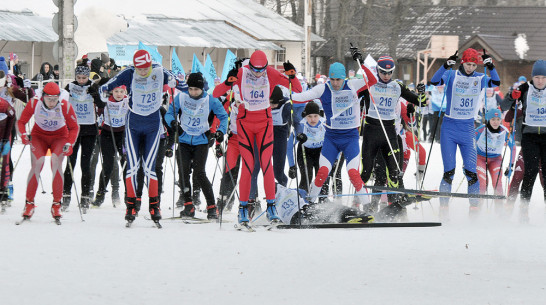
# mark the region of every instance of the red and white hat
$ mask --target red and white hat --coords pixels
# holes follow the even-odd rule
[[[145,50],[139,50],[135,52],[133,59],[133,61],[135,68],[146,68],[151,66],[152,64],[152,59],[149,53]]]

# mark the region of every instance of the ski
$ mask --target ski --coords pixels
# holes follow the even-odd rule
[[[367,186],[368,189],[377,190],[382,190],[391,192],[406,193],[408,194],[425,195],[437,197],[445,197],[466,198],[470,198],[491,199],[506,199],[506,196],[502,195],[471,194],[459,193],[442,192],[434,191],[418,190],[399,188],[394,188],[382,186]]]
[[[441,226],[441,222],[405,222],[401,223],[328,223],[306,224],[299,225],[297,224],[282,224],[277,226],[277,228],[282,229],[331,229],[364,228],[374,228],[397,227],[436,227]]]
[[[162,225],[160,224],[159,220],[154,220],[155,227],[156,226],[158,229],[162,229]]]
[[[255,232],[255,229],[246,222],[241,222],[243,223],[235,224],[234,226],[237,230],[242,231],[243,229],[247,231],[248,232]]]
[[[22,220],[18,221],[15,222],[16,225],[20,225],[24,223],[25,222],[30,220],[31,219],[27,217],[23,217]]]
[[[276,228],[283,223],[280,220],[276,219],[274,220],[272,220],[269,225],[266,225],[266,229],[269,231],[270,231]]]

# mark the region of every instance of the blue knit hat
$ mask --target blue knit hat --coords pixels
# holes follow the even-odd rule
[[[518,78],[518,82],[527,82],[527,80],[525,76],[521,76]]]
[[[485,117],[487,122],[493,118],[498,118],[502,119],[502,112],[498,109],[491,109],[486,113]]]
[[[386,55],[379,57],[379,58],[377,62],[377,67],[382,70],[388,72],[394,70],[395,66],[395,65],[394,61],[392,57],[387,55]]]
[[[0,70],[4,71],[5,75],[7,75],[9,70],[4,57],[0,57]]]
[[[329,70],[329,75],[328,73],[329,78],[334,78],[345,79],[346,77],[346,70],[343,64],[339,63],[340,62],[336,62],[332,64],[331,63]]]
[[[533,66],[532,73],[532,75],[533,77],[538,75],[545,76],[546,76],[546,61],[542,60],[537,60]]]

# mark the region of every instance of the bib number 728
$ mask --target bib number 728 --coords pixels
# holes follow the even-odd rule
[[[151,93],[153,94],[143,94],[141,95],[143,104],[144,103],[150,103],[156,100],[156,93]]]

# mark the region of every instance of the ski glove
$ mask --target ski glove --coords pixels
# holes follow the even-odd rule
[[[31,144],[31,135],[27,134],[22,134],[21,140],[22,138],[22,143],[25,145],[27,145]]]
[[[361,52],[355,47],[351,47],[350,49],[351,55],[353,59],[353,60],[358,61],[362,64],[363,62],[363,57]]]
[[[421,93],[425,93],[426,89],[426,88],[425,84],[419,83],[421,84],[419,84],[416,86],[417,92],[423,94]]]
[[[458,59],[457,55],[458,51],[456,51],[454,55],[450,56],[444,64],[444,68],[447,69],[452,68],[456,63]]]
[[[24,88],[31,88],[31,80],[29,79],[24,79],[23,82]]]
[[[514,89],[511,94],[511,96],[514,100],[518,100],[521,96],[521,91],[517,89]]]
[[[294,79],[296,76],[296,70],[293,64],[288,61],[284,63],[283,62],[283,67],[285,71],[285,73],[290,79]]]
[[[408,102],[407,109],[407,115],[409,116],[413,116],[415,113],[415,108],[413,104],[409,103]]]
[[[179,124],[178,124],[177,120],[173,120],[171,123],[171,126],[172,130],[176,132],[179,136],[182,135],[183,131],[183,130]]]
[[[72,146],[70,143],[66,143],[63,147],[63,155],[65,156],[69,156],[71,155],[73,151]]]
[[[297,170],[295,165],[289,168],[288,175],[290,179],[295,179],[297,175]]]
[[[507,167],[504,173],[505,176],[508,177],[510,176],[510,169],[512,166],[512,164],[510,164],[508,168]]]
[[[225,82],[223,83],[226,85],[231,87],[236,81],[237,83],[238,78],[237,77],[238,73],[238,69],[236,68],[234,68],[229,71]]]
[[[296,138],[298,142],[299,141],[302,144],[306,142],[308,138],[304,133],[299,133],[301,134],[298,134]]]
[[[213,136],[215,137],[217,142],[223,142],[224,138],[224,135],[222,131],[216,131],[215,135]]]
[[[1,151],[2,156],[5,156],[9,154],[10,150],[10,144],[9,140],[2,140],[2,153]]]
[[[489,70],[493,70],[494,68],[493,60],[492,60],[491,56],[487,55],[488,54],[484,54],[481,56],[483,61],[484,66],[486,66]]]
[[[223,157],[224,154],[222,149],[220,145],[218,143],[215,147],[215,153],[217,158],[219,158]]]
[[[165,151],[165,156],[169,158],[173,157],[173,149],[171,148],[167,148]]]

